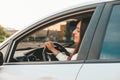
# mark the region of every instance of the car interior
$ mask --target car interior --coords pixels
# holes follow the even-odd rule
[[[33,33],[31,33],[19,40],[16,45],[16,49],[15,49],[14,53],[10,59],[10,62],[26,62],[43,61],[58,61],[58,59],[52,54],[50,50],[49,50],[44,46],[44,42],[49,41],[49,40],[54,42],[55,48],[60,51],[62,52],[66,52],[64,53],[69,56],[70,54],[74,49],[75,45],[73,41],[72,31],[74,30],[76,26],[76,22],[80,19],[82,18],[83,19],[87,19],[83,22],[86,27],[88,25],[90,20],[93,13],[93,10],[91,10],[91,11],[83,13],[79,15],[70,17],[66,19],[59,22],[53,24],[49,26],[45,26],[44,29],[38,29],[37,31],[33,31]]]

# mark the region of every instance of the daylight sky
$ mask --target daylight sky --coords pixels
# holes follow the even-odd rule
[[[37,21],[40,20],[41,17],[44,16],[45,16],[55,11],[55,10],[59,11],[58,10],[64,9],[64,7],[68,7],[73,5],[78,4],[85,2],[89,2],[88,3],[94,0],[0,0],[0,25],[4,26],[2,27],[6,27],[13,28],[19,30],[23,29],[28,26]]]

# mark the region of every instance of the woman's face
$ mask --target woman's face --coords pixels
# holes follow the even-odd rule
[[[75,30],[74,30],[72,34],[73,34],[73,38],[75,43],[79,43],[80,39],[80,33],[81,21],[77,24],[77,25]]]

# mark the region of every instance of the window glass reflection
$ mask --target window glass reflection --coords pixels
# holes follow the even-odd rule
[[[110,18],[107,29],[105,37],[103,44],[101,53],[100,58],[101,59],[120,59],[120,5],[115,5],[113,8]]]

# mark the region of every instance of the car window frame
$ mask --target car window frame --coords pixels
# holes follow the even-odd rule
[[[104,59],[106,60],[100,60],[99,58],[102,47],[102,43],[103,43],[106,32],[108,26],[107,26],[109,21],[109,17],[110,18],[113,7],[115,5],[119,4],[120,6],[120,1],[114,1],[106,3],[105,7],[102,14],[98,24],[96,30],[93,40],[91,46],[88,56],[86,62],[103,62],[101,63],[110,62],[108,63],[113,62],[119,62],[120,60],[116,59],[116,60],[111,59],[113,60],[109,59],[111,60]],[[91,56],[94,55],[96,56]],[[105,15],[107,16],[104,16]]]
[[[82,43],[80,47],[79,53],[82,55],[78,55],[78,59],[81,60],[84,58],[86,60],[87,60],[87,56],[88,57],[92,42],[94,37],[94,32],[95,34],[96,28],[97,26],[102,13],[105,5],[105,3],[100,3],[102,4],[97,4],[97,7],[91,19],[86,32],[83,38]]]
[[[17,42],[19,39],[23,37],[23,32],[27,31],[29,31],[24,34],[25,35],[38,29],[38,27],[41,28],[43,28],[41,27],[46,25],[47,26],[49,21],[49,24],[52,20],[53,21],[55,22],[60,20],[62,19],[55,20],[57,19],[53,19],[57,17],[69,15],[70,16],[69,14],[72,14],[73,16],[73,13],[77,13],[78,15],[79,11],[81,14],[81,11],[85,10],[83,11],[90,9],[95,9],[96,8],[98,4],[93,4],[95,5],[90,5],[81,7],[79,8],[80,7],[72,9],[71,9],[65,12],[66,13],[56,14],[58,15],[48,17],[30,26],[29,26],[28,30],[27,27],[25,31],[24,29],[17,37],[14,38],[16,39],[13,39],[13,43],[12,41],[10,46],[12,47],[8,49],[10,50],[7,52],[9,52],[7,57],[5,61],[7,63],[9,63],[10,58],[13,53],[14,50]],[[72,62],[74,62],[73,60]],[[47,24],[44,24],[45,23]]]

